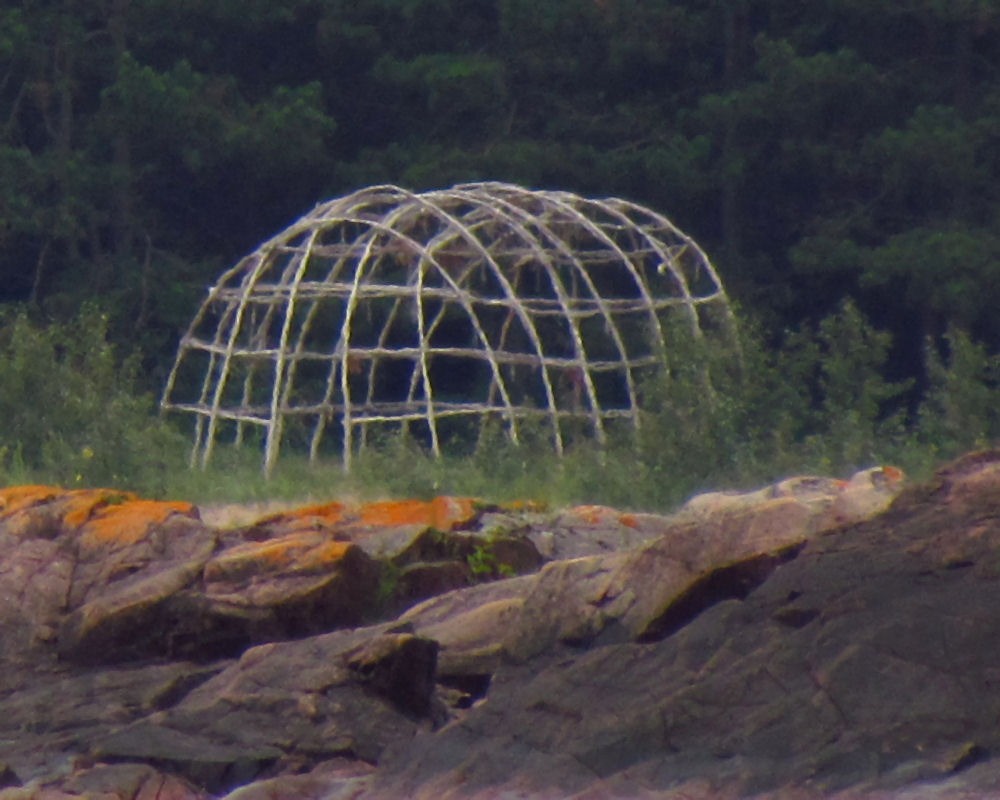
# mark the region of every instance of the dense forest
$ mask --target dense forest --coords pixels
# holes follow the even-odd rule
[[[928,384],[927,344],[947,349],[948,337],[963,336],[992,352],[1000,348],[1000,88],[1000,7],[992,0],[476,0],[27,0],[0,10],[0,306],[29,308],[42,320],[67,321],[89,300],[105,310],[110,341],[139,348],[141,385],[158,392],[180,333],[218,272],[320,201],[381,181],[420,191],[478,179],[637,200],[667,215],[708,250],[733,295],[771,342],[786,331],[816,324],[850,299],[873,326],[892,336],[884,377]]]

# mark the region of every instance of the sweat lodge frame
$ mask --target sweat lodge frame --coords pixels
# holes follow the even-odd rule
[[[611,419],[640,426],[639,384],[645,375],[669,367],[671,336],[734,336],[732,312],[718,274],[700,247],[659,213],[619,198],[588,199],[566,192],[529,190],[506,183],[466,183],[449,189],[414,193],[392,185],[373,186],[320,205],[221,274],[184,334],[162,398],[162,409],[195,415],[192,464],[208,465],[216,442],[226,435],[241,444],[252,427],[263,431],[263,470],[272,471],[284,436],[294,426],[315,460],[332,428],[346,470],[376,428],[395,427],[420,438],[438,456],[459,419],[481,431],[485,420],[499,420],[515,443],[525,420],[542,418],[556,452],[565,451],[569,424],[581,425],[602,444]]]

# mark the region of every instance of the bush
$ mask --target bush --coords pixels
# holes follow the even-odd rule
[[[918,431],[917,444],[920,450],[935,460],[954,457],[966,450],[987,447],[1000,436],[1000,405],[997,401],[1000,387],[1000,356],[988,353],[982,345],[975,342],[962,330],[953,328],[948,331],[940,348],[933,342],[928,342],[925,351],[928,386],[918,414]]]
[[[909,386],[882,377],[891,344],[888,334],[873,329],[853,305],[847,304],[816,326],[786,333],[777,343],[767,343],[751,321],[742,320],[740,346],[718,347],[675,331],[671,335],[671,370],[642,384],[641,431],[615,430],[605,448],[586,438],[572,439],[564,458],[556,458],[544,422],[521,425],[521,445],[510,443],[500,425],[485,428],[472,455],[448,454],[437,460],[403,434],[387,435],[356,458],[351,475],[344,475],[339,460],[310,464],[303,453],[285,453],[269,482],[261,476],[259,453],[245,446],[220,447],[206,474],[186,469],[187,441],[156,414],[152,398],[138,393],[139,364],[133,356],[119,359],[107,341],[105,316],[87,306],[70,323],[39,325],[20,309],[0,318],[0,481],[58,483],[70,486],[108,485],[156,496],[168,493],[198,502],[320,498],[346,494],[361,497],[469,494],[495,501],[532,499],[558,506],[587,502],[650,510],[667,510],[700,490],[754,487],[797,472],[842,475],[880,463],[894,463],[919,479],[942,460],[973,447],[987,446],[1000,435],[1000,408],[995,400],[1000,383],[1000,359],[956,329],[926,353],[928,386],[915,412],[906,416]]]
[[[645,384],[643,428],[634,446],[629,474],[636,480],[632,489],[641,506],[667,508],[701,490],[757,486],[797,472],[845,475],[869,466],[891,462],[916,475],[925,475],[935,460],[927,455],[953,455],[970,446],[981,446],[1000,432],[1000,415],[991,403],[1000,375],[1000,364],[966,339],[952,334],[949,363],[931,364],[935,382],[920,415],[908,421],[905,410],[912,384],[887,380],[884,375],[892,343],[890,334],[874,329],[850,301],[815,326],[787,332],[770,347],[752,321],[743,320],[739,353],[710,347],[703,341],[673,337],[673,370]],[[628,454],[622,452],[615,460],[621,465]]]
[[[890,382],[883,377],[892,344],[891,334],[873,328],[852,302],[846,301],[836,313],[822,320],[810,338],[815,348],[811,353],[815,400],[812,404],[810,430],[803,441],[806,453],[821,471],[850,472],[885,461],[888,454],[897,451],[900,439],[905,435],[903,405],[911,384],[907,382]]]
[[[751,320],[742,320],[740,346],[720,347],[678,331],[670,332],[672,370],[643,382],[641,430],[617,430],[603,449],[587,438],[574,439],[561,460],[553,454],[546,426],[522,426],[522,445],[512,445],[499,427],[488,429],[473,456],[433,458],[403,435],[389,437],[360,456],[348,481],[356,492],[426,496],[443,493],[472,494],[494,500],[535,499],[557,506],[587,502],[651,510],[671,509],[698,491],[754,487],[796,473],[815,473],[845,476],[864,467],[892,463],[919,479],[941,460],[970,447],[984,445],[1000,433],[1000,414],[993,401],[1000,378],[1000,361],[959,333],[950,334],[948,357],[929,363],[933,383],[918,414],[906,417],[912,385],[883,378],[892,343],[889,335],[872,327],[853,304],[845,302],[837,312],[813,326],[785,333],[779,342],[769,345]]]
[[[107,485],[122,488],[132,488],[153,494],[162,493],[174,471],[182,468],[184,443],[179,433],[155,417],[153,399],[137,393],[139,364],[135,356],[119,360],[107,340],[107,317],[95,308],[88,305],[71,322],[42,325],[33,322],[23,308],[0,316],[0,477],[4,482],[35,480],[71,486]]]
[[[678,503],[696,491],[717,488],[735,488],[770,479],[799,466],[802,457],[798,443],[809,425],[809,374],[815,371],[815,348],[795,353],[767,348],[753,322],[744,320],[739,344],[721,348],[677,331],[671,337],[671,371],[647,381],[642,387],[642,427],[635,439],[633,457],[639,459],[632,471],[642,489],[641,504],[662,509]],[[622,450],[619,459],[628,457]]]

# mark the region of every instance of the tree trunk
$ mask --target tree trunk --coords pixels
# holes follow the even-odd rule
[[[730,269],[736,269],[742,252],[742,215],[740,209],[740,191],[742,187],[742,169],[737,168],[740,152],[736,120],[733,114],[729,114],[726,120],[722,143],[721,214],[724,258]],[[724,89],[727,93],[735,90],[742,84],[745,65],[745,54],[747,34],[747,19],[745,5],[741,2],[732,2],[724,5]]]
[[[112,196],[112,246],[116,261],[122,263],[133,254],[135,240],[134,223],[134,193],[130,135],[124,124],[116,126],[112,148],[112,173],[113,177]],[[115,55],[116,68],[119,72],[127,50],[127,13],[131,0],[114,0],[110,9],[107,25]]]

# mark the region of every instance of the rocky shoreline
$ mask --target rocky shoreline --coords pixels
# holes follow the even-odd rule
[[[185,798],[563,798],[970,798],[1000,794],[1000,698],[994,689],[1000,677],[1000,452],[970,454],[942,469],[930,483],[909,487],[893,467],[870,469],[846,481],[815,477],[794,478],[754,492],[701,494],[673,515],[640,514],[593,506],[551,511],[529,505],[500,507],[465,498],[354,504],[330,503],[277,511],[232,528],[212,525],[191,504],[155,502],[111,490],[70,491],[38,486],[0,488],[0,800],[84,798],[181,800]]]

